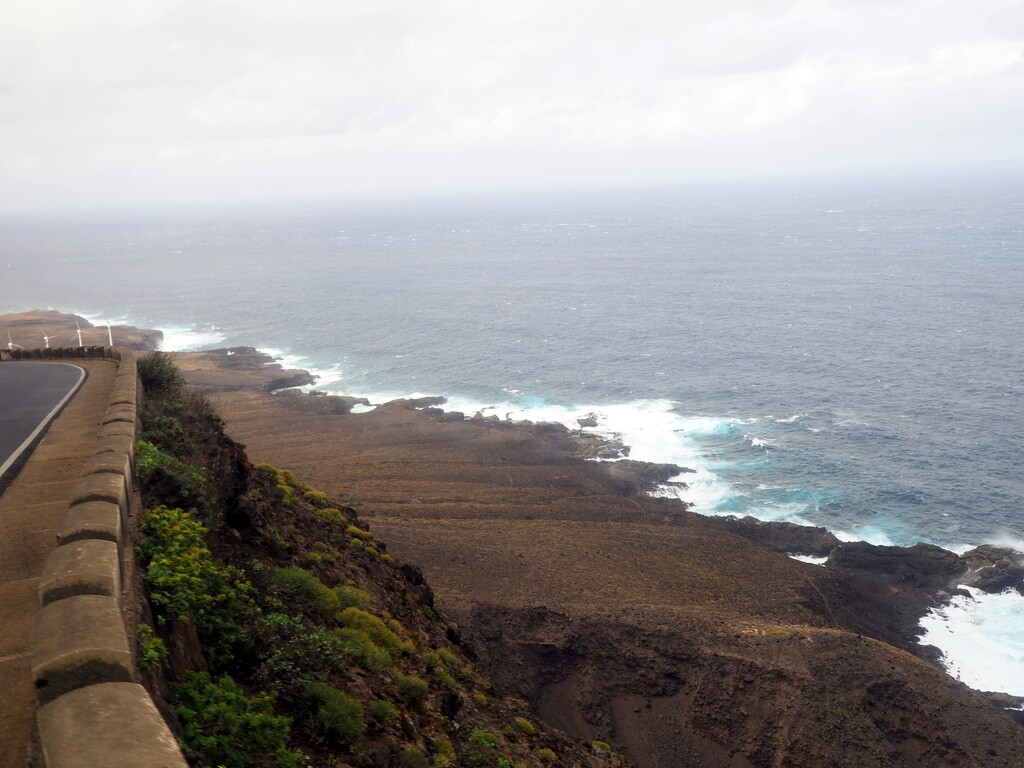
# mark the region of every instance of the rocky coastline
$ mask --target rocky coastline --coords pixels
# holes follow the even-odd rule
[[[843,542],[825,528],[778,521],[765,521],[749,516],[703,517],[709,526],[733,533],[781,554],[826,558],[822,565],[842,571],[859,580],[889,587],[895,603],[903,603],[897,611],[900,643],[906,650],[936,662],[942,658],[938,649],[918,644],[919,621],[929,610],[947,603],[953,596],[967,594],[961,587],[969,586],[994,595],[1011,588],[1024,595],[1024,554],[1011,548],[985,544],[960,554],[924,542],[908,547],[876,545],[861,541]],[[598,465],[617,490],[625,496],[643,497],[672,478],[692,470],[676,465],[629,460],[629,446],[582,430],[597,423],[585,418],[579,419],[581,430],[572,430],[559,423],[502,420],[495,415],[468,414],[440,409],[448,400],[442,396],[393,400],[379,407],[390,409],[411,409],[440,422],[471,421],[506,430],[540,436],[555,443],[573,458],[615,460]],[[346,415],[357,405],[370,406],[366,398],[298,391],[298,387],[315,386],[316,377],[304,369],[285,369],[271,356],[248,346],[186,354],[182,365],[198,389],[215,392],[252,387],[254,380],[262,382],[264,391],[287,399],[289,408],[308,413]],[[683,510],[689,509],[685,501],[669,500]],[[1024,706],[1024,698],[1009,697]],[[997,694],[1001,702],[1006,694]]]
[[[707,768],[711,766],[975,766],[1015,768],[1024,758],[1023,698],[973,691],[944,674],[937,649],[919,645],[920,618],[969,586],[993,593],[1024,588],[1024,555],[988,544],[960,555],[927,544],[894,548],[839,540],[826,529],[694,513],[678,500],[652,498],[647,493],[685,469],[630,460],[627,448],[557,424],[533,424],[443,411],[439,399],[396,400],[359,414],[367,400],[301,392],[295,388],[316,384],[309,372],[289,370],[251,347],[174,355],[191,384],[212,399],[233,437],[246,444],[251,458],[294,470],[353,507],[399,559],[421,567],[441,606],[477,650],[480,664],[497,684],[526,700],[544,720],[579,738],[607,741],[638,765]],[[790,554],[826,558],[823,566],[795,561]]]

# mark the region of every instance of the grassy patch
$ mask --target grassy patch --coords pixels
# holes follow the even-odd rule
[[[407,640],[403,640],[377,617],[359,608],[350,607],[341,612],[340,619],[347,628],[359,630],[365,634],[379,647],[389,652],[392,656],[397,657],[413,651],[413,644]]]
[[[420,678],[412,675],[396,674],[396,682],[400,697],[408,703],[412,704],[424,701],[428,697],[429,689],[428,684]]]
[[[306,702],[310,710],[311,720],[314,730],[326,739],[329,744],[341,747],[351,747],[359,741],[363,732],[362,705],[354,698],[342,690],[321,682],[310,682],[305,687]]]
[[[303,613],[313,613],[325,619],[334,619],[341,609],[337,595],[310,572],[298,567],[275,568],[269,570],[269,581],[276,594],[291,608]]]
[[[328,522],[333,523],[340,524],[345,522],[345,518],[342,514],[341,511],[335,508],[323,508],[315,510],[315,514],[322,519]]]
[[[348,585],[343,585],[333,589],[343,610],[352,607],[365,611],[369,610],[371,603],[371,599],[369,593],[356,587]]]

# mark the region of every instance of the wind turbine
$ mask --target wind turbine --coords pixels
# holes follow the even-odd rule
[[[8,331],[8,347],[9,351],[13,351],[16,349],[22,349],[23,347],[14,343],[13,342],[10,331]]]
[[[112,347],[114,346],[112,335],[112,331],[111,326],[109,320],[105,317],[104,319],[107,327],[108,333],[108,338],[109,346]]]
[[[72,341],[74,341],[77,335],[78,347],[83,348],[82,333],[79,322],[76,318],[76,334],[72,336]]]
[[[45,348],[48,349],[50,348],[50,339],[56,338],[56,335],[48,335],[44,333],[43,337],[45,344]]]

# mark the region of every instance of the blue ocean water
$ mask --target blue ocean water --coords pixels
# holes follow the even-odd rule
[[[461,409],[499,405],[495,412],[575,420],[580,413],[600,412],[603,429],[630,436],[640,457],[685,462],[703,472],[687,498],[707,513],[740,513],[812,523],[879,543],[929,541],[950,547],[1023,537],[1024,351],[1024,178],[876,182],[816,182],[377,204],[10,220],[0,222],[1,309],[60,308],[213,334],[185,339],[278,349],[327,374],[322,388],[371,395],[425,393],[449,395]]]
[[[166,329],[168,349],[251,344],[321,373],[319,389],[383,399],[414,393],[447,395],[452,409],[567,423],[593,414],[597,433],[620,437],[638,459],[675,462],[696,470],[681,496],[705,514],[739,513],[827,526],[842,536],[898,545],[926,541],[960,550],[986,542],[1024,545],[1024,177],[885,181],[812,181],[665,190],[638,190],[244,210],[168,211],[116,216],[0,218],[0,313],[46,307]],[[947,650],[949,668],[972,685],[1024,694],[1024,599],[1011,593],[949,608],[926,625],[928,639]],[[978,632],[988,638],[985,674],[970,672]]]

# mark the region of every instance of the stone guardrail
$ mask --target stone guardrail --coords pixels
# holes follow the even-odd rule
[[[187,762],[147,690],[140,683],[123,615],[122,586],[126,567],[123,560],[135,482],[134,465],[139,389],[135,352],[111,347],[86,347],[70,349],[2,350],[0,360],[98,358],[114,360],[118,365],[111,396],[92,455],[86,462],[57,535],[56,546],[45,562],[40,582],[40,607],[32,627],[31,668],[38,698],[37,725],[43,764],[49,768],[187,768]]]

